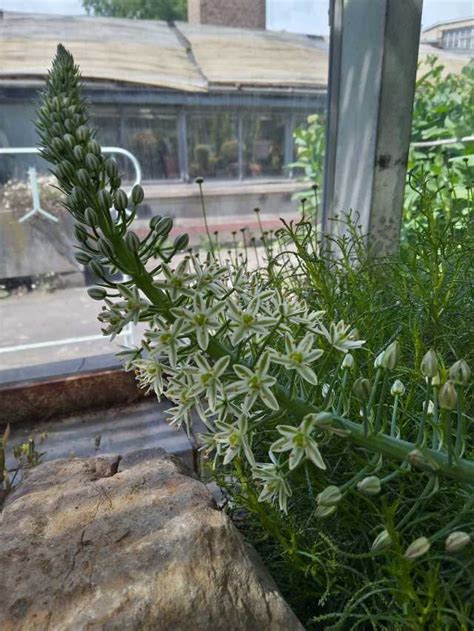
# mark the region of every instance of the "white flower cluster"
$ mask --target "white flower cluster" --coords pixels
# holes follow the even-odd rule
[[[311,414],[297,426],[275,424],[275,437],[280,436],[270,447],[268,463],[259,463],[254,453],[262,414],[274,414],[277,420],[288,416],[279,401],[277,383],[291,388],[293,394],[302,393],[308,397],[318,385],[318,362],[325,352],[346,353],[365,344],[343,322],[333,323],[327,328],[320,322],[324,314],[311,312],[306,305],[280,293],[254,287],[254,276],[232,266],[226,268],[213,263],[201,263],[198,257],[191,255],[183,259],[174,270],[165,264],[156,286],[165,291],[174,306],[171,310],[172,320],[150,313],[150,305],[135,292],[125,288],[124,299],[114,304],[110,300],[102,316],[113,333],[126,322],[137,321],[144,312],[150,324],[141,349],[133,349],[125,353],[129,369],[134,369],[141,385],[170,400],[176,405],[167,412],[171,424],[191,429],[193,413],[197,413],[208,429],[203,447],[227,464],[237,457],[242,458],[252,469],[254,478],[262,484],[261,500],[277,501],[285,512],[291,491],[288,474],[306,460],[321,470],[326,468],[315,437],[318,430]],[[216,339],[227,352],[218,357],[210,350]],[[319,339],[326,348],[318,347]]]

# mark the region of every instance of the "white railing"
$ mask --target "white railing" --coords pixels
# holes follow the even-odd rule
[[[474,137],[472,134],[471,136],[467,136],[460,138],[456,138],[444,139],[432,141],[425,141],[415,142],[410,144],[411,147],[419,147],[419,148],[423,147],[438,146],[469,142],[474,141]]]
[[[28,350],[51,347],[60,345],[73,344],[104,339],[102,335],[89,335],[32,343],[0,347],[0,354]],[[39,192],[36,179],[36,171],[33,167],[28,170],[32,193],[33,208],[18,220],[21,224],[35,214],[40,214],[50,220],[57,222],[58,219],[46,211],[42,209],[40,205]],[[110,146],[101,148],[104,153],[119,154],[123,155],[131,161],[135,172],[135,179],[131,187],[126,193],[129,195],[132,189],[136,184],[140,184],[142,179],[142,173],[140,164],[138,160],[131,152],[119,147]],[[40,154],[40,150],[36,147],[0,147],[0,155],[10,154],[19,155],[29,154],[31,155]],[[129,345],[133,345],[134,341],[133,324],[129,323],[119,335],[123,336],[125,344]]]

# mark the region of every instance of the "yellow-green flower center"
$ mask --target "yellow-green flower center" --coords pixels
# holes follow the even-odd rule
[[[290,358],[292,362],[300,364],[302,363],[304,358],[302,353],[298,351],[297,351],[290,353]]]
[[[199,326],[203,326],[205,325],[207,321],[207,317],[206,315],[201,313],[202,314],[196,314],[194,317],[194,322]]]

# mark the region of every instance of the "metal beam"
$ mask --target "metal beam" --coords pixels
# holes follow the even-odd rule
[[[367,237],[369,246],[376,255],[394,251],[398,246],[410,135],[412,110],[415,86],[421,20],[422,0],[331,0],[331,37],[327,143],[323,214],[323,230],[330,235],[344,233],[344,223],[336,220],[351,211],[356,214],[358,221]]]
[[[188,157],[187,130],[187,120],[185,111],[181,109],[178,115],[178,157],[180,172],[180,179],[185,182],[189,182]]]
[[[133,88],[112,86],[104,87],[96,87],[86,83],[84,87],[84,93],[90,103],[96,105],[100,104],[113,105],[165,106],[206,107],[233,108],[260,108],[264,110],[271,108],[309,112],[323,112],[325,108],[326,96],[326,88],[322,87],[313,93],[292,91],[283,94],[246,91],[242,91],[203,93],[189,93],[182,91],[168,91],[157,89],[144,89],[140,87]],[[14,104],[24,102],[30,103],[37,98],[42,85],[37,86],[5,86],[0,83],[0,104]]]

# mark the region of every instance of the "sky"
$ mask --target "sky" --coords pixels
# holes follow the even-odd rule
[[[327,35],[329,32],[327,15],[329,0],[267,0],[267,28],[273,30],[284,30],[309,34]],[[470,16],[474,15],[474,0],[424,0],[422,24],[426,27],[439,21]],[[18,11],[44,13],[75,14],[84,14],[81,0],[0,0],[0,9],[12,11]]]

